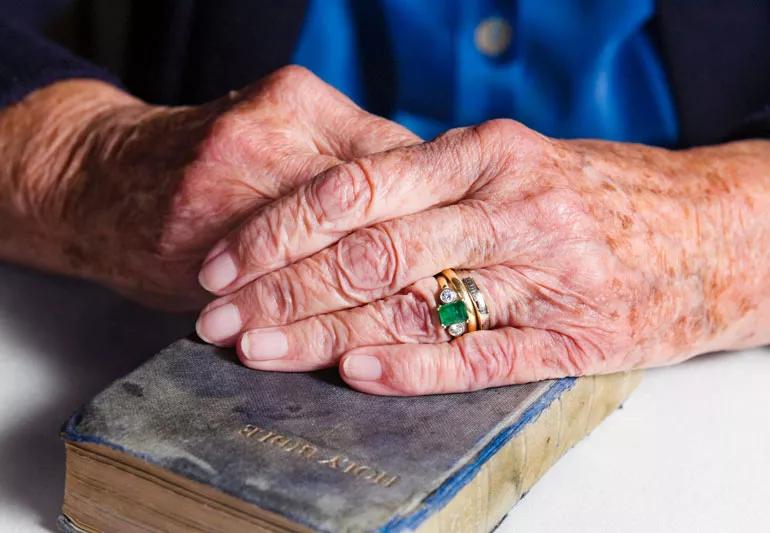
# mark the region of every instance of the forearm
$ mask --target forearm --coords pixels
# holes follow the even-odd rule
[[[770,343],[770,215],[770,141],[752,140],[736,142],[714,147],[692,149],[685,156],[699,161],[704,169],[696,196],[707,206],[704,219],[699,221],[701,243],[706,243],[703,250],[705,267],[702,284],[704,306],[703,317],[707,325],[708,350],[732,350]]]
[[[678,151],[632,144],[581,140],[567,141],[569,150],[580,153],[579,166],[565,180],[562,187],[571,187],[572,175],[585,175],[584,186],[603,199],[593,214],[607,233],[607,243],[635,281],[621,297],[632,305],[629,313],[632,336],[639,338],[633,352],[640,363],[647,366],[670,363],[710,351],[734,349],[770,343],[770,216],[770,141],[749,140]]]
[[[649,293],[641,296],[653,302],[654,323],[661,324],[661,344],[646,355],[652,361],[676,362],[706,352],[744,348],[770,342],[770,224],[770,141],[749,140],[673,152],[654,148],[637,152],[645,164],[629,157],[637,175],[631,179],[646,190],[634,197],[645,224],[646,234],[632,240],[648,252],[638,256],[640,272],[650,268],[662,275],[668,289],[657,291],[654,284]]]
[[[94,149],[95,140],[92,125],[101,116],[122,105],[132,105],[134,99],[106,83],[90,80],[70,80],[55,83],[32,93],[20,102],[0,111],[0,158],[4,163],[0,169],[0,258],[6,260],[61,273],[77,274],[83,269],[82,260],[73,245],[78,237],[71,222],[71,187],[88,170],[85,164],[89,150]]]

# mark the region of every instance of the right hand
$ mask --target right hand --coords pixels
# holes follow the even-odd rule
[[[409,395],[455,392],[555,378],[624,371],[679,362],[703,352],[762,345],[770,342],[770,252],[770,227],[764,214],[770,200],[770,141],[750,140],[680,151],[619,142],[551,139],[511,120],[494,120],[473,127],[453,129],[430,142],[377,154],[329,170],[248,220],[217,249],[238,267],[227,283],[214,288],[220,297],[205,308],[196,326],[200,338],[222,346],[237,345],[243,364],[259,370],[302,371],[337,365],[346,383],[367,393]],[[433,275],[448,267],[472,275],[489,305],[489,331],[476,331],[450,341],[436,314],[438,285]],[[269,233],[285,236],[271,246],[254,245],[254,236]]]
[[[200,287],[196,276],[209,248],[260,207],[288,193],[329,167],[372,153],[419,142],[418,138],[401,126],[366,112],[302,67],[284,67],[254,85],[198,107],[167,107],[148,105],[102,82],[83,80],[61,81],[30,95],[21,103],[0,114],[0,133],[8,120],[27,120],[36,103],[54,108],[40,114],[46,122],[31,125],[41,129],[37,148],[25,148],[30,158],[8,182],[21,183],[27,211],[20,219],[42,221],[44,227],[35,232],[41,239],[26,238],[23,242],[46,241],[28,251],[17,241],[14,248],[0,236],[0,257],[96,280],[144,303],[172,309],[196,309],[210,298]],[[36,172],[29,170],[53,167],[57,168],[44,186],[32,185]],[[266,239],[280,239],[281,235],[265,235]]]

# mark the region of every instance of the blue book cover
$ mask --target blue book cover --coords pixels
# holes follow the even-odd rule
[[[561,402],[558,430],[540,429],[538,433],[565,441],[554,448],[555,458],[590,429],[630,391],[627,378],[604,387],[605,402],[596,387],[564,403],[585,378],[563,379],[466,393],[403,398],[371,396],[349,389],[332,370],[309,373],[258,372],[241,366],[232,352],[185,338],[168,347],[138,369],[109,386],[69,420],[61,431],[69,449],[110,450],[110,457],[124,456],[167,473],[174,479],[188,480],[208,494],[221,494],[281,519],[277,530],[348,531],[412,531],[420,528],[450,503],[502,449]],[[68,481],[61,527],[76,530],[101,530],[92,515],[77,517],[79,490],[92,494],[99,488],[99,480],[88,481],[85,474],[72,475],[68,450]],[[104,510],[130,522],[132,509],[156,512],[141,496],[121,511]],[[109,498],[91,495],[90,504],[94,509]],[[567,431],[573,418],[575,429]],[[524,474],[511,472],[511,479]]]

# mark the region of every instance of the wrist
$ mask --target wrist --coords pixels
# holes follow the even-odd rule
[[[0,237],[0,257],[32,266],[65,273],[76,273],[78,258],[67,252],[78,237],[72,223],[73,211],[78,209],[73,197],[77,182],[87,171],[89,153],[101,134],[99,124],[104,118],[122,109],[146,105],[116,88],[103,82],[92,80],[65,80],[35,91],[18,103],[0,111],[0,159],[8,162],[0,172],[0,219],[6,227],[13,227],[13,232]]]
[[[641,277],[647,276],[651,289],[642,295],[641,302],[649,306],[648,335],[652,342],[641,347],[648,357],[664,362],[678,361],[701,353],[750,347],[770,343],[770,246],[770,219],[766,215],[770,207],[770,141],[750,140],[678,151],[629,144],[594,141],[569,141],[580,150],[584,162],[598,175],[612,176],[616,187],[622,191],[620,205],[629,201],[644,230],[636,232],[627,260]],[[612,204],[604,208],[611,213]]]
[[[693,248],[701,268],[699,276],[702,287],[702,303],[701,318],[705,325],[703,338],[696,352],[740,349],[770,343],[770,251],[766,244],[770,239],[770,221],[766,215],[770,207],[770,142],[753,140],[692,149],[682,153],[685,163],[697,169],[689,186],[691,196],[694,200],[690,219],[693,224]]]

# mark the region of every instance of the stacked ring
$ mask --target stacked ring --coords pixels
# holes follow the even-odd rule
[[[476,315],[479,330],[484,330],[489,329],[490,321],[490,314],[484,297],[474,280],[470,277],[466,277],[462,279],[462,281],[466,288],[472,300]]]
[[[438,315],[441,326],[453,337],[457,337],[466,333],[489,327],[489,312],[483,296],[472,278],[468,277],[462,279],[451,269],[446,269],[435,276],[440,288],[438,299],[440,303],[437,308]]]

